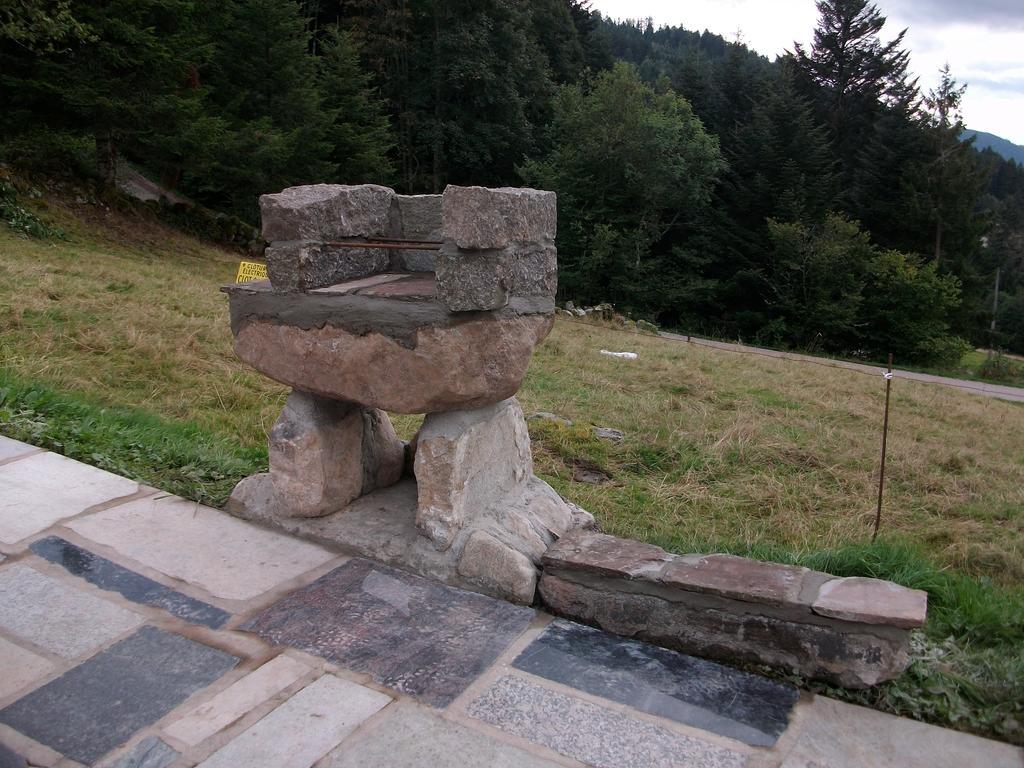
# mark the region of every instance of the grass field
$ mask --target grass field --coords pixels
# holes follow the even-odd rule
[[[654,542],[674,551],[728,551],[809,565],[842,574],[873,574],[930,590],[932,608],[928,631],[917,640],[917,661],[903,681],[853,698],[876,706],[1016,741],[1024,741],[1024,549],[1024,406],[898,379],[893,391],[887,489],[880,542],[870,546],[884,387],[882,376],[716,350],[559,319],[549,339],[538,349],[520,395],[526,412],[549,411],[574,421],[573,427],[542,419],[531,423],[537,469],[561,494],[592,511],[608,532]],[[29,241],[0,228],[0,431],[205,502],[219,504],[237,479],[266,465],[265,434],[280,411],[286,389],[245,368],[231,353],[225,298],[216,288],[232,280],[239,256],[201,244],[152,221],[91,206],[52,205],[43,212],[68,232],[68,241]],[[581,460],[604,471],[610,480],[593,486],[572,480],[572,466]],[[592,425],[615,427],[627,433],[621,445],[595,439]],[[600,348],[638,352],[639,360],[624,361],[601,356]],[[398,417],[398,430],[410,436],[417,419]]]

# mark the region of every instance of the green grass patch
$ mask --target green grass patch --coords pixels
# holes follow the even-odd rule
[[[107,407],[82,396],[56,392],[46,387],[20,380],[8,371],[0,368],[0,433],[204,504],[220,506],[240,479],[267,467],[266,447],[243,448],[237,442],[204,431],[195,424],[166,420],[136,408]]]

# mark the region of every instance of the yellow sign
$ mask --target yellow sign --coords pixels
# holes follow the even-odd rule
[[[236,283],[240,283],[258,280],[264,280],[268,278],[267,269],[266,265],[260,263],[244,261],[240,262],[236,278]]]

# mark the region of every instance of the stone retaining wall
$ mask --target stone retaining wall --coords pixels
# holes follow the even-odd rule
[[[545,603],[555,612],[614,632],[705,657],[761,663],[850,688],[864,688],[898,677],[908,665],[909,631],[925,623],[927,593],[875,579],[837,577],[800,567],[767,563],[729,555],[673,555],[651,545],[586,531],[574,531],[561,538],[544,556],[540,592]]]

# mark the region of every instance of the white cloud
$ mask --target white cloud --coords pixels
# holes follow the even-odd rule
[[[957,81],[969,84],[963,105],[966,124],[975,129],[992,132],[1024,146],[1024,4],[1019,0],[975,0],[968,4],[958,0],[881,0],[877,3],[888,20],[882,35],[887,41],[907,27],[906,45],[911,51],[911,68],[925,92],[937,84],[939,69],[948,62]],[[733,40],[739,31],[748,46],[772,58],[793,46],[793,40],[809,44],[817,19],[814,0],[686,0],[594,0],[592,7],[613,18],[653,18],[656,24],[680,25],[699,32],[705,29]]]

